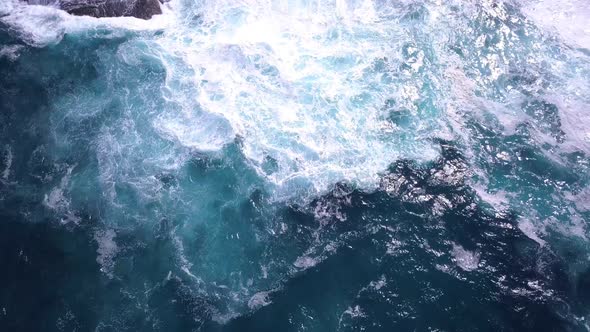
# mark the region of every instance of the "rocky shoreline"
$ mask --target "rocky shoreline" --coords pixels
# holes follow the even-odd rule
[[[97,17],[134,17],[147,20],[154,16],[162,13],[159,0],[54,0],[26,0],[30,4],[55,6],[73,15]]]

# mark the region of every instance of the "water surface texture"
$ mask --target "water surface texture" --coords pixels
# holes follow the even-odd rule
[[[73,17],[51,6],[24,5],[15,0],[1,0],[0,17],[0,331],[589,331],[590,319],[590,5],[585,0],[446,0],[171,0],[154,19]]]

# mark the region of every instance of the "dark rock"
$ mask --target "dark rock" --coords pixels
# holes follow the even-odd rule
[[[162,14],[159,0],[27,0],[31,4],[48,4],[54,5],[71,14],[81,16],[104,17],[134,17],[142,19],[150,19],[153,15]]]

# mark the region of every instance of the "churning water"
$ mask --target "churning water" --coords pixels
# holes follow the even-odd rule
[[[590,69],[590,6],[584,1],[508,0],[504,1],[376,0],[171,0],[154,19],[73,17],[50,6],[25,5],[15,0],[3,0],[0,4],[0,323],[1,330],[86,331],[304,331],[389,331],[588,330],[590,325]]]

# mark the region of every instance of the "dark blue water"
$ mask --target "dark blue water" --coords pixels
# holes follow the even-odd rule
[[[164,6],[164,14],[149,20],[73,17],[52,8],[9,2],[0,5],[0,331],[588,331],[590,324],[590,113],[590,39],[584,23],[590,12],[588,5],[576,2],[492,1],[201,1],[175,0]]]

